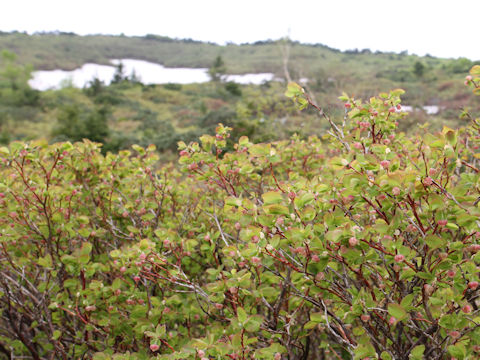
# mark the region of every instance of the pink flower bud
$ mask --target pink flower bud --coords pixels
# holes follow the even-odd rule
[[[472,311],[472,307],[471,306],[467,304],[468,305],[464,305],[462,308],[462,311],[467,314],[471,312]]]
[[[259,265],[261,263],[261,259],[258,257],[255,256],[251,258],[252,263],[256,265]]]
[[[382,160],[380,163],[380,164],[384,169],[388,169],[390,164],[390,161],[386,160]]]
[[[236,287],[230,287],[229,290],[229,292],[233,294],[237,294],[238,292],[238,288]]]
[[[322,272],[320,272],[316,274],[315,279],[317,281],[321,281],[325,279],[325,274]]]
[[[434,291],[434,287],[428,284],[426,284],[423,286],[425,294],[428,296],[432,295]]]
[[[479,283],[476,281],[472,281],[468,283],[468,288],[473,289],[471,290],[476,290],[478,287]]]
[[[443,226],[442,227],[447,225],[448,221],[444,219],[442,220],[438,220],[437,223],[439,226]]]
[[[366,314],[362,314],[361,316],[361,320],[364,322],[368,322],[370,319],[370,315]]]
[[[401,191],[399,187],[394,187],[392,190],[392,194],[395,196],[398,196],[399,195]]]
[[[458,339],[461,335],[459,331],[454,330],[449,332],[449,336],[453,339]]]
[[[478,253],[476,252],[480,251],[480,244],[472,244],[469,248],[470,251],[474,253]]]
[[[431,177],[427,177],[423,180],[423,184],[427,186],[429,186],[433,184],[433,179]]]
[[[349,245],[352,247],[356,246],[356,244],[357,246],[359,242],[357,238],[355,237],[351,237],[349,240]]]
[[[150,346],[150,350],[153,352],[157,352],[155,351],[159,350],[159,345],[156,344],[151,344]]]
[[[390,320],[388,321],[391,326],[393,326],[396,322],[396,318],[392,316],[388,319]]]
[[[397,254],[396,256],[395,254],[394,260],[398,263],[403,262],[405,258],[405,256],[401,254]]]

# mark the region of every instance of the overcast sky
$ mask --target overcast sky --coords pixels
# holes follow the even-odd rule
[[[310,43],[320,43],[343,50],[356,48],[399,52],[404,50],[420,55],[430,54],[441,57],[466,57],[480,61],[479,28],[480,0],[403,0],[399,1],[381,0],[236,0],[89,0],[2,0],[0,12],[0,31],[16,30],[29,32],[58,30],[80,34],[114,34],[139,35],[152,34],[216,42],[222,44],[229,42],[240,43],[279,38],[289,34],[292,39]]]

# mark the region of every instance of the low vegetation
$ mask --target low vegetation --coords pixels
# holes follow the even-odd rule
[[[202,135],[198,142],[179,142],[179,166],[158,164],[159,156],[153,145],[102,154],[100,145],[86,140],[80,143],[15,142],[0,149],[2,180],[0,184],[0,353],[5,357],[123,359],[474,359],[480,353],[479,282],[480,121],[467,112],[461,114],[470,124],[455,131],[445,126],[441,132],[407,135],[397,129],[408,117],[399,104],[404,90],[394,90],[364,102],[344,94],[345,121],[331,119],[300,86],[290,83],[286,95],[303,107],[319,113],[331,129],[324,136],[255,143],[245,136],[234,139],[230,127],[219,124],[215,134]],[[480,70],[474,66],[465,82],[478,94]],[[101,113],[70,112],[72,119],[101,117]]]

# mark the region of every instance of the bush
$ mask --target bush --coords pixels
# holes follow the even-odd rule
[[[58,122],[54,130],[52,135],[56,137],[55,141],[62,140],[80,141],[83,139],[87,139],[98,142],[104,142],[109,134],[108,119],[109,112],[108,108],[104,106],[98,107],[93,111],[89,111],[76,104],[68,105],[62,107],[58,117]]]
[[[218,125],[216,135],[202,135],[200,143],[180,144],[180,173],[172,165],[157,169],[154,148],[134,146],[135,155],[128,151],[102,156],[97,145],[87,141],[77,144],[16,143],[1,149],[0,221],[2,253],[0,260],[0,349],[8,358],[13,356],[110,359],[361,359],[464,359],[478,357],[480,338],[478,301],[480,248],[479,215],[479,158],[480,125],[474,118],[470,127],[408,138],[395,128],[407,114],[395,111],[403,91],[396,90],[365,103],[344,95],[346,118],[344,126],[331,122],[332,130],[324,140],[313,137],[306,141],[294,137],[289,141],[255,144],[242,136],[232,151],[225,152],[230,128]],[[286,94],[305,107],[311,102],[299,85],[290,85]],[[477,71],[466,82],[477,90]]]

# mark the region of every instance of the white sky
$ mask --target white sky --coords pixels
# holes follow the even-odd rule
[[[5,31],[15,30],[28,32],[57,30],[82,34],[91,34],[95,33],[137,35],[154,34],[182,38],[189,38],[220,43],[232,42],[239,43],[270,39],[277,39],[290,33],[292,39],[310,43],[320,43],[343,50],[355,48],[399,52],[404,50],[420,55],[430,54],[441,57],[467,57],[473,60],[480,60],[479,29],[480,0],[320,0],[120,0],[0,0],[0,30]]]

